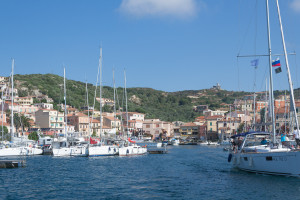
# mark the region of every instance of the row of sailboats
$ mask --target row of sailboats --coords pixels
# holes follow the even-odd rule
[[[67,122],[66,97],[66,89],[65,72],[64,68],[64,87],[65,121],[65,132],[64,137],[59,137],[54,140],[53,145],[53,156],[61,157],[68,156],[89,156],[93,157],[98,156],[109,156],[118,155],[122,156],[137,155],[141,155],[147,153],[147,148],[139,146],[138,145],[129,143],[125,146],[128,135],[128,120],[127,121],[127,125],[126,134],[123,135],[123,142],[120,142],[121,146],[113,145],[109,145],[105,144],[103,131],[102,110],[102,48],[100,48],[100,53],[98,69],[96,85],[92,117],[90,118],[89,108],[88,111],[88,117],[89,121],[88,130],[89,138],[87,144],[78,142],[73,146],[69,141],[67,130]],[[95,101],[97,92],[98,78],[100,83],[99,85],[100,97],[100,138],[101,138],[100,142],[96,142],[92,139],[91,135],[92,129],[91,125],[92,125],[94,115]],[[126,75],[124,72],[125,82],[125,87],[124,89],[126,101],[126,114],[127,112],[127,102],[126,79]],[[114,103],[115,99],[116,91],[115,86],[114,73],[113,72],[114,96]],[[86,85],[86,97],[87,107],[89,107],[88,101],[88,97],[87,82]],[[113,128],[115,134],[116,132],[116,121],[114,121],[114,126]],[[116,114],[115,103],[114,106],[114,118],[116,118]],[[126,118],[128,119],[128,113]]]

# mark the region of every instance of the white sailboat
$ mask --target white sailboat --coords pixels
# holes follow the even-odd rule
[[[102,114],[102,48],[100,48],[100,52],[99,63],[97,79],[96,85],[96,89],[97,89],[98,78],[99,72],[99,68],[100,70],[100,134],[101,140],[100,144],[91,144],[91,137],[90,137],[89,142],[89,155],[90,157],[103,156],[113,156],[118,154],[119,150],[118,146],[114,145],[104,145],[104,143],[102,137]],[[94,104],[93,108],[95,105],[95,99],[94,100]],[[95,97],[96,99],[96,91],[95,92]],[[90,136],[92,134],[90,134],[90,129],[89,132]]]
[[[25,149],[13,143],[14,133],[14,114],[13,110],[14,110],[13,106],[14,96],[14,78],[13,80],[14,74],[14,58],[12,61],[12,65],[11,84],[11,100],[12,104],[11,115],[11,143],[6,144],[2,144],[0,148],[0,156],[18,156],[23,154],[27,155],[25,154],[27,153]],[[3,124],[2,126],[2,139],[3,137]],[[3,96],[3,91],[2,93],[2,98]],[[3,106],[3,101],[2,104]]]
[[[140,146],[132,142],[129,141],[131,141],[129,137],[128,136],[128,116],[127,101],[127,97],[126,80],[126,74],[124,70],[124,90],[125,94],[126,110],[126,118],[127,124],[126,137],[128,137],[128,141],[131,142],[127,145],[129,146],[124,146],[119,148],[119,155],[122,156],[140,155],[146,154],[147,152],[147,148],[145,147]]]
[[[245,137],[240,147],[236,147],[229,153],[228,162],[233,161],[233,165],[239,169],[250,172],[270,174],[276,175],[280,175],[293,176],[300,177],[300,151],[298,150],[288,148],[281,145],[280,142],[276,141],[275,126],[273,91],[272,72],[272,67],[270,35],[269,16],[269,2],[270,1],[266,0],[267,19],[268,33],[268,47],[269,51],[268,55],[269,59],[270,87],[270,96],[272,123],[272,133],[260,132],[251,132],[239,134],[234,137]],[[297,131],[299,131],[299,127],[295,105],[293,90],[290,73],[288,60],[286,50],[279,6],[278,0],[276,0],[278,16],[280,24],[282,40],[287,71],[288,77],[291,96],[291,104],[295,116],[295,120]],[[260,139],[270,137],[269,143],[260,143]]]
[[[53,156],[57,157],[74,156],[81,156],[83,157],[88,156],[88,150],[87,146],[83,145],[79,145],[71,146],[67,138],[67,120],[66,101],[66,90],[65,71],[65,67],[64,69],[64,91],[65,111],[65,135],[66,136],[62,137],[55,138],[52,144],[53,152]]]

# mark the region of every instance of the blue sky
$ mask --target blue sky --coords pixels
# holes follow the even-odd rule
[[[103,48],[103,81],[104,85],[112,86],[112,69],[115,68],[117,86],[123,86],[123,70],[126,69],[128,87],[148,87],[165,91],[195,90],[209,88],[218,82],[225,90],[234,90],[259,91],[264,89],[264,83],[267,76],[267,57],[260,57],[259,66],[257,70],[250,66],[250,61],[255,58],[242,58],[237,60],[237,54],[245,55],[254,54],[266,54],[267,50],[265,8],[265,1],[257,0],[135,0],[51,0],[46,1],[30,0],[25,1],[17,0],[1,0],[0,5],[0,57],[1,75],[9,76],[11,68],[11,58],[14,58],[16,63],[15,72],[19,74],[48,73],[63,75],[63,63],[66,67],[68,79],[83,81],[87,78],[88,82],[95,83],[96,79],[100,44]],[[289,52],[294,51],[298,52],[300,41],[299,37],[300,0],[281,0],[280,2],[287,46]],[[275,0],[270,0],[271,15],[272,43],[273,53],[282,53],[281,41],[275,4]],[[290,64],[295,87],[300,87],[298,83],[300,59],[299,55],[290,57]],[[283,65],[283,73],[274,75],[274,81],[275,89],[287,89],[287,83],[285,70]],[[254,76],[256,71],[256,87],[254,87]],[[282,63],[284,65],[284,57],[280,56]]]

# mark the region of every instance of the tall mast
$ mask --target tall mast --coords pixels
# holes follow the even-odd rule
[[[256,131],[256,125],[255,127],[256,121],[256,94],[254,91],[254,104],[253,102],[254,106],[254,117],[253,121],[254,127],[254,131]]]
[[[128,114],[127,99],[127,95],[126,80],[126,72],[124,69],[124,82],[125,96],[126,110],[126,115],[127,129],[127,137],[128,135],[128,127],[129,129],[128,124]]]
[[[231,122],[232,124],[232,117],[231,108],[231,104],[230,107],[230,138],[231,136],[232,126]]]
[[[11,106],[12,104],[11,109],[11,141],[13,141],[14,133],[14,105],[13,107],[14,101],[14,78],[13,80],[14,74],[14,59],[12,59],[12,73],[11,77],[12,76],[11,80],[12,84],[11,99]]]
[[[276,140],[275,135],[275,123],[274,106],[274,101],[273,86],[272,69],[272,62],[271,45],[270,31],[269,14],[269,2],[270,1],[266,0],[266,4],[267,20],[267,25],[268,43],[268,48],[269,54],[268,52],[269,60],[269,65],[270,83],[270,98],[271,108],[270,113],[271,111],[272,124],[273,142],[274,144]]]
[[[99,63],[100,71],[100,80],[99,78],[100,82],[100,135],[102,141],[102,135],[101,137],[102,133],[102,48],[101,46],[100,51]]]
[[[92,123],[90,119],[89,111],[89,107],[88,98],[89,100],[88,95],[87,80],[86,81],[86,99],[87,103],[86,103],[88,110],[88,118],[89,122],[88,129],[89,139],[91,136],[91,130],[90,132],[91,128],[91,123]],[[90,143],[90,140],[89,141]]]
[[[115,92],[116,92],[115,89],[115,82],[114,69],[113,70],[113,84],[114,98],[114,127],[116,132],[116,111],[115,96],[116,95]]]
[[[286,48],[284,35],[283,30],[281,16],[280,11],[279,4],[278,0],[276,0],[278,13],[278,18],[279,18],[281,33],[282,41],[284,52],[286,66],[288,78],[290,91],[290,96],[292,104],[293,111],[295,116],[295,121],[297,129],[298,133],[299,131],[299,127],[297,115],[295,102],[294,97],[293,85],[292,82],[290,72],[289,64],[287,54]]]
[[[2,100],[2,110],[1,114],[2,118],[2,130],[1,128],[2,134],[2,141],[3,143],[4,132],[3,128],[4,124],[3,126],[4,121],[3,114],[4,110],[4,106],[5,98],[3,96],[3,92],[6,87],[4,85],[2,88],[2,92],[1,96]]]
[[[99,60],[98,68],[97,77],[95,88],[94,99],[93,105],[92,118],[92,122],[93,120],[95,107],[97,92],[97,88],[99,77],[100,62],[100,58]],[[100,133],[101,135],[101,132]]]
[[[65,112],[64,110],[65,120],[65,138],[67,138],[67,115],[66,100],[66,79],[65,81],[66,77],[65,72],[65,66],[64,68],[64,101],[65,107],[64,105],[65,109],[64,108]]]

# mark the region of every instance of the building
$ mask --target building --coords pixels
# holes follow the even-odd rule
[[[34,105],[41,109],[53,109],[53,104],[47,103],[38,103],[34,104]]]
[[[14,102],[20,105],[32,105],[33,103],[33,98],[30,96],[26,96],[28,97],[16,97],[14,98]]]
[[[89,135],[89,124],[90,120],[89,120],[88,116],[82,113],[78,112],[79,113],[68,114],[67,119],[68,117],[68,124],[73,125],[74,127],[76,132],[80,132],[82,135],[87,136]]]
[[[219,115],[224,116],[225,114],[226,113],[229,111],[219,110],[214,111],[212,110],[205,110],[203,113],[205,117],[212,116],[221,116]]]
[[[19,113],[24,114],[24,115],[27,114],[33,114],[40,109],[36,106],[32,105],[18,105],[17,108],[19,109]]]
[[[42,109],[35,112],[35,119],[36,125],[40,127],[41,128],[49,129],[50,132],[51,130],[57,133],[64,133],[64,114],[59,112],[55,110],[46,109]]]
[[[114,100],[113,100],[106,98],[101,98],[101,102],[102,108],[104,105],[113,106],[114,104]],[[100,104],[100,98],[98,97],[96,97],[96,99]]]
[[[223,116],[221,115],[216,115],[214,116],[210,116],[206,117],[206,123],[207,129],[206,127],[207,133],[207,140],[217,140],[218,138],[218,127],[217,122],[223,119]]]
[[[122,113],[122,117],[125,121],[127,117],[127,115],[128,114],[129,121],[130,120],[135,120],[144,121],[145,114],[136,112],[127,112],[127,113],[126,115],[126,112],[124,112]]]
[[[6,116],[6,112],[2,112],[4,113],[0,113],[0,121],[2,122],[6,122],[7,121]],[[0,106],[0,108],[1,108],[1,107]],[[0,123],[0,125],[1,125],[1,124]]]
[[[109,116],[103,116],[103,126],[105,126],[111,129],[117,129],[115,130],[120,131],[121,129],[121,121],[117,118],[116,118]]]
[[[194,123],[190,122],[188,123],[186,123],[181,126],[180,125],[180,129],[179,131],[181,135],[181,138],[187,138],[200,139],[200,126]]]
[[[158,119],[148,119],[143,122],[143,129],[144,133],[149,134],[151,134],[153,138],[157,138],[161,136],[162,137],[170,137],[174,136],[174,128],[173,130],[174,125],[172,123],[168,122],[161,121]]]

